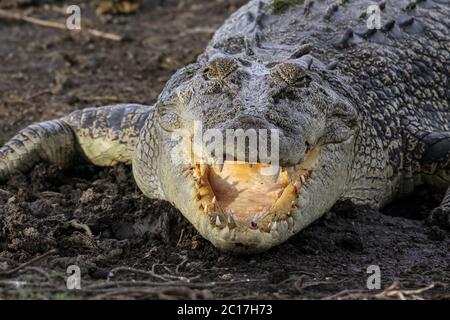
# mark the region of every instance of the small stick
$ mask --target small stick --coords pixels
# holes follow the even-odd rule
[[[0,273],[0,276],[11,275],[24,268],[41,260],[47,257],[56,253],[57,251],[57,249],[53,249],[49,251],[48,252],[34,258],[10,270]]]
[[[42,19],[32,17],[18,13],[6,10],[0,9],[0,17],[22,21],[41,26],[50,28],[54,28],[64,30],[68,30],[65,24],[53,21],[42,20]],[[83,28],[86,32],[93,36],[102,38],[114,41],[121,41],[122,37],[116,34],[104,32],[95,29],[87,28]]]
[[[93,234],[89,226],[85,224],[80,223],[74,219],[75,220],[71,220],[69,223],[71,226],[77,229],[85,231],[86,235],[92,238],[93,236]]]

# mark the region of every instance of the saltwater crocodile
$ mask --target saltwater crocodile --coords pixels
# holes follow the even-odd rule
[[[382,1],[371,7],[376,2],[364,0],[312,1],[286,1],[284,11],[267,1],[253,0],[235,12],[216,33],[204,53],[193,63],[176,72],[168,82],[154,106],[128,104],[79,110],[61,119],[31,125],[19,133],[0,149],[0,179],[4,180],[15,172],[27,170],[40,160],[66,167],[80,154],[99,167],[124,163],[131,164],[136,182],[146,196],[170,201],[187,218],[202,235],[220,249],[233,252],[252,252],[265,250],[284,241],[323,215],[339,200],[345,199],[374,208],[379,208],[422,184],[447,191],[441,206],[432,212],[431,220],[448,227],[450,207],[450,84],[450,8],[448,0]],[[256,163],[250,163],[251,147],[244,149],[245,161],[236,162],[236,157],[228,157],[224,163],[219,161],[221,155],[213,153],[204,158],[193,151],[196,122],[201,124],[204,130],[215,129],[222,133],[229,129],[243,129],[244,135],[252,129],[278,131],[280,169],[269,159],[257,156]],[[231,154],[230,146],[226,144],[222,154]],[[272,176],[262,173],[262,169],[273,169]],[[208,141],[200,141],[206,150]],[[263,147],[260,140],[255,149]]]

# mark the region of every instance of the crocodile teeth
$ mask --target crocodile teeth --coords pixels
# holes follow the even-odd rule
[[[272,222],[271,230],[276,230],[277,228],[277,224],[278,226],[277,221],[273,221],[275,222]]]
[[[221,221],[219,215],[217,215],[216,218],[215,222],[216,226],[221,226]]]
[[[220,173],[223,171],[224,165],[225,164],[223,160],[222,162],[218,164],[218,166]]]
[[[304,176],[302,174],[300,177],[302,184],[305,184],[306,180]]]
[[[214,204],[215,204],[217,200],[216,201],[216,197],[215,195],[212,199],[211,203]]]
[[[277,182],[281,171],[281,167],[279,166],[277,166],[277,167],[276,171],[277,170],[273,176],[272,177],[273,182]]]
[[[234,219],[230,214],[228,217],[228,225],[230,229],[232,229],[236,227],[236,224]]]

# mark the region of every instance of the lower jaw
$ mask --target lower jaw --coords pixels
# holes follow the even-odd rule
[[[215,247],[224,252],[234,254],[253,254],[263,252],[284,242],[299,230],[295,224],[294,226],[294,217],[290,217],[291,225],[286,221],[279,223],[277,229],[272,230],[270,233],[262,231],[259,229],[251,229],[244,227],[237,227],[230,230],[227,226],[221,229],[217,228],[210,228],[208,220],[203,226],[198,229],[204,238],[210,241]]]

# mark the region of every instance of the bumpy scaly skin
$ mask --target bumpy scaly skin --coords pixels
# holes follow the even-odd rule
[[[178,71],[168,83],[159,98],[155,108],[142,106],[123,106],[77,112],[64,119],[31,126],[23,131],[0,150],[0,179],[8,176],[15,170],[27,170],[39,159],[66,166],[78,149],[94,163],[100,165],[112,165],[119,162],[132,163],[135,179],[145,195],[171,201],[203,235],[221,249],[237,252],[261,251],[282,242],[322,215],[339,199],[350,199],[354,202],[379,208],[398,196],[411,191],[420,183],[445,190],[450,184],[450,85],[448,81],[450,70],[450,9],[447,0],[380,1],[382,28],[378,30],[367,30],[366,8],[374,2],[365,0],[333,1],[310,1],[276,15],[267,10],[268,1],[251,1],[231,16],[219,30],[197,62]],[[183,158],[189,138],[173,139],[172,131],[179,129],[192,132],[194,120],[201,120],[205,129],[250,128],[280,129],[280,161],[284,167],[301,163],[309,145],[321,146],[320,167],[302,188],[298,200],[299,208],[293,213],[291,223],[283,225],[273,232],[265,233],[242,226],[234,229],[216,228],[196,210],[194,182],[186,174],[190,164],[173,161],[174,153]],[[449,227],[450,189],[440,207],[429,218]]]
[[[26,171],[39,161],[46,161],[66,168],[77,158],[82,157],[99,166],[110,166],[120,163],[131,164],[138,137],[147,117],[153,113],[153,107],[131,104],[125,104],[98,108],[93,108],[76,111],[61,119],[34,124],[22,130],[0,149],[0,181],[5,179],[18,171]]]
[[[266,61],[282,61],[306,47],[308,53],[325,63],[337,63],[336,71],[346,77],[349,86],[356,90],[359,98],[355,105],[360,116],[353,168],[357,171],[351,180],[352,187],[347,196],[357,202],[372,203],[378,207],[400,193],[410,191],[428,177],[422,174],[428,174],[434,179],[442,171],[443,186],[448,184],[450,130],[450,117],[449,113],[450,85],[448,81],[450,52],[449,23],[450,8],[442,1],[419,1],[415,8],[410,1],[390,1],[381,6],[382,30],[367,30],[365,11],[372,1],[341,1],[339,6],[337,2],[310,1],[305,6],[295,7],[281,16],[268,15],[258,1],[252,1],[246,9],[234,15],[216,35],[206,55],[215,48],[234,54],[242,52],[246,55],[253,53]]]

